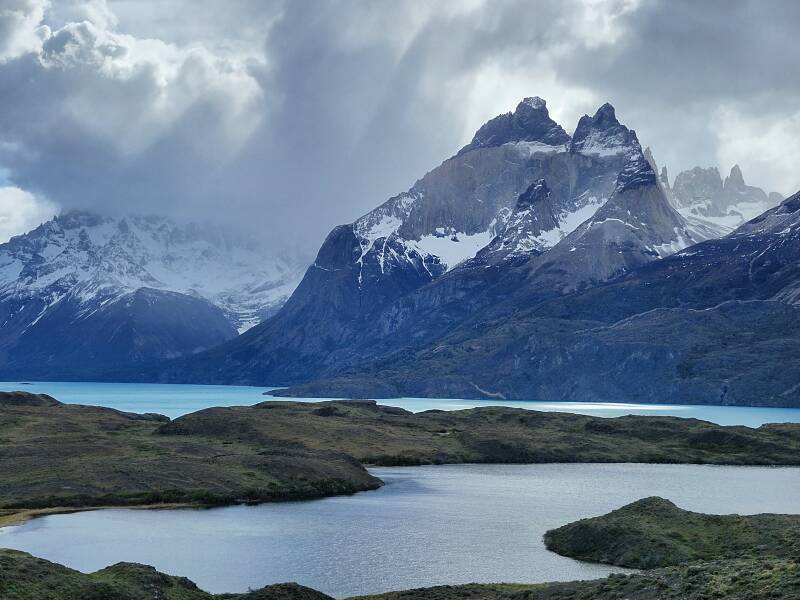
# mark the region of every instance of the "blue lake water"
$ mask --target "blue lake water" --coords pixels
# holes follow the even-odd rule
[[[22,390],[49,394],[62,402],[106,406],[129,412],[155,412],[174,418],[187,413],[213,406],[249,405],[272,399],[262,393],[275,388],[240,386],[62,382],[32,382],[26,385],[21,382],[0,382],[0,391]],[[453,410],[484,406],[502,405],[534,410],[568,412],[605,417],[612,417],[630,414],[647,415],[666,415],[701,419],[725,425],[744,425],[755,427],[771,422],[800,422],[800,409],[687,405],[659,405],[612,403],[593,403],[440,399],[422,398],[399,398],[379,401],[383,404],[401,407],[414,412],[434,409]],[[298,398],[297,401],[321,401],[317,398]]]
[[[0,530],[0,547],[11,547],[88,572],[123,560],[150,564],[167,573],[188,577],[211,592],[238,592],[276,582],[295,581],[338,597],[441,584],[476,582],[533,582],[595,578],[622,569],[579,562],[546,551],[541,539],[545,531],[580,518],[601,514],[651,494],[663,496],[690,510],[714,513],[800,512],[800,468],[788,468],[621,464],[554,464],[548,465],[465,465],[373,469],[387,483],[381,490],[315,501],[228,507],[204,510],[109,510],[49,516]]]

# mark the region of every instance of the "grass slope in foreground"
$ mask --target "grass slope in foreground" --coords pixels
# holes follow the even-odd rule
[[[631,575],[617,574],[599,580],[531,585],[503,586],[483,585],[445,586],[389,593],[365,597],[371,600],[564,600],[703,600],[715,599],[736,600],[763,600],[772,599],[797,600],[800,596],[800,565],[795,561],[733,560],[704,562],[687,566],[659,569]]]
[[[295,584],[281,584],[268,586],[257,591],[241,594],[212,595],[199,589],[194,583],[185,578],[165,575],[148,566],[131,563],[120,563],[90,574],[85,574],[22,552],[0,549],[0,598],[5,600],[227,600],[326,600],[329,596]]]
[[[368,597],[377,600],[444,600],[458,599],[507,600],[616,600],[623,598],[634,600],[697,600],[715,598],[738,600],[785,598],[800,598],[800,565],[794,561],[754,559],[718,561],[655,570],[633,575],[613,575],[607,578],[592,581],[522,585],[499,584],[444,586],[382,594]],[[4,600],[330,600],[325,594],[294,584],[271,585],[248,593],[214,595],[203,591],[186,578],[165,575],[148,566],[128,563],[120,563],[91,574],[84,574],[18,551],[0,550],[0,597]]]
[[[202,505],[312,498],[374,489],[382,485],[363,465],[404,465],[454,463],[485,463],[620,462],[752,465],[800,465],[800,424],[765,425],[759,428],[724,427],[693,419],[630,416],[612,419],[494,407],[455,411],[429,411],[417,414],[368,402],[305,403],[270,401],[251,407],[211,408],[171,420],[159,415],[134,415],[106,408],[62,404],[48,396],[17,392],[0,395],[0,521],[19,520],[32,511],[76,507],[190,503]]]

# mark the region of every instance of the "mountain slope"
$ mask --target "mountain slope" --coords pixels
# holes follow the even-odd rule
[[[617,186],[610,198],[595,214],[550,248],[535,247],[530,241],[538,241],[542,225],[553,222],[551,198],[544,180],[537,182],[522,195],[505,231],[473,259],[393,303],[361,328],[358,342],[370,351],[362,356],[371,362],[380,356],[390,357],[439,339],[461,323],[472,323],[474,319],[496,318],[513,313],[519,309],[599,284],[698,241],[681,216],[671,207],[655,179],[655,174],[636,143],[617,179]]]
[[[649,262],[659,259],[700,241],[684,220],[669,204],[657,181],[654,170],[641,152],[635,152],[619,175],[615,191],[608,202],[589,219],[533,264],[529,278],[535,280],[537,286],[557,289],[563,293],[608,280]]]
[[[179,225],[161,217],[128,217],[120,219],[73,211],[47,222],[27,234],[15,237],[0,248],[0,370],[5,376],[79,378],[108,367],[172,358],[219,345],[277,309],[294,287],[298,269],[284,260],[267,260],[255,244],[215,226],[198,224]]]
[[[5,340],[0,349],[1,374],[6,378],[29,379],[86,379],[108,368],[160,359],[165,360],[188,353],[202,351],[232,338],[235,333],[222,311],[203,299],[168,291],[140,288],[135,291],[103,300],[89,308],[75,295],[70,294],[47,308],[33,325],[25,329],[11,342]],[[6,314],[1,316],[7,319],[17,317]]]

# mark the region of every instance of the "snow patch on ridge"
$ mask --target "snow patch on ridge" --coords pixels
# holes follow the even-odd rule
[[[611,134],[606,131],[600,130],[593,130],[582,140],[576,143],[579,154],[601,157],[617,156],[628,155],[632,160],[640,151],[637,144],[633,143],[627,130],[621,131],[615,134]]]
[[[593,196],[589,198],[587,203],[573,212],[565,212],[559,215],[559,220],[560,226],[556,229],[547,232],[548,237],[547,241],[551,243],[545,247],[550,248],[574,231],[582,224],[589,219],[607,202],[608,198],[598,198]]]
[[[522,158],[530,158],[538,153],[553,154],[567,151],[569,147],[568,144],[551,145],[540,141],[516,141],[512,142],[507,142],[506,146],[514,147]]]
[[[656,252],[660,258],[672,255],[686,248],[694,243],[691,239],[685,238],[682,231],[678,227],[674,227],[675,238],[669,242],[659,245],[655,245],[650,249]]]
[[[423,236],[418,240],[407,241],[406,244],[424,256],[428,255],[438,257],[448,271],[467,260],[475,257],[480,250],[489,244],[494,237],[494,221],[486,231],[473,234],[468,234],[461,232],[454,232],[444,235],[439,234],[444,232],[444,228],[439,228],[436,234]]]

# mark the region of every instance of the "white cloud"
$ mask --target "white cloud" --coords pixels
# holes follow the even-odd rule
[[[485,121],[514,108],[524,96],[544,96],[552,117],[570,131],[581,115],[608,101],[672,173],[695,166],[742,164],[746,181],[789,194],[796,186],[796,107],[800,105],[799,79],[785,76],[795,67],[793,24],[800,20],[800,2],[776,0],[765,10],[753,11],[751,2],[726,3],[726,19],[720,19],[718,3],[687,0],[407,0],[380,2],[365,0],[167,0],[0,0],[0,167],[17,186],[38,191],[65,207],[118,212],[167,212],[244,221],[269,233],[275,244],[301,238],[314,247],[333,224],[348,221],[400,191],[467,142]]]
[[[423,82],[422,90],[432,97],[441,97],[443,92],[449,97],[448,104],[460,108],[463,128],[462,139],[467,141],[481,124],[495,116],[513,109],[523,97],[537,95],[545,99],[551,116],[570,133],[582,114],[594,112],[606,100],[579,82],[561,77],[559,64],[575,55],[614,47],[629,30],[631,24],[625,19],[637,11],[639,0],[566,0],[557,3],[540,3],[532,13],[540,12],[538,20],[529,19],[523,8],[518,14],[498,12],[496,4],[489,2],[479,7],[483,10],[477,16],[468,12],[466,20],[473,24],[471,33],[459,41],[465,46],[471,46],[475,40],[492,39],[495,47],[484,56],[480,55],[458,77],[442,78],[441,73],[455,70],[446,65]],[[466,52],[450,39],[448,47],[455,47],[459,56]],[[443,52],[432,61],[442,61]],[[458,57],[450,61],[457,64]]]
[[[3,0],[0,10],[0,64],[28,53],[38,51],[41,47],[43,39],[49,35],[49,27],[42,25],[45,12],[50,3],[45,0]]]
[[[56,205],[47,200],[38,198],[29,192],[13,186],[0,187],[0,243],[6,242],[12,237],[29,231],[45,221],[53,217],[58,211]]]
[[[753,112],[744,113],[731,104],[718,109],[713,119],[717,136],[717,153],[719,163],[725,170],[734,164],[740,165],[748,182],[761,187],[768,191],[777,191],[787,196],[794,193],[800,189],[800,172],[797,167],[800,163],[800,146],[796,143],[800,136],[800,110],[790,115],[777,117],[773,115]]]
[[[590,48],[598,48],[615,44],[626,33],[627,29],[624,17],[636,11],[641,4],[639,0],[579,0],[573,10],[566,12],[569,28],[573,33],[574,37]]]
[[[550,116],[570,134],[580,115],[586,112],[593,112],[602,102],[591,90],[560,81],[555,73],[545,66],[529,64],[515,66],[501,63],[489,63],[472,73],[465,82],[451,82],[447,88],[455,103],[455,97],[461,97],[463,123],[462,138],[466,144],[480,125],[499,114],[514,110],[522,98],[536,94],[545,99]]]
[[[140,38],[117,31],[118,21],[104,0],[92,0],[59,7],[63,15],[80,19],[47,26],[49,4],[41,0],[13,0],[21,5],[17,10],[0,9],[0,25],[14,32],[5,52],[0,45],[0,58],[19,59],[27,54],[35,56],[41,69],[31,81],[42,86],[41,97],[51,102],[37,118],[55,121],[53,131],[58,131],[58,122],[66,118],[84,134],[115,146],[126,156],[138,154],[159,138],[191,110],[208,111],[208,120],[197,145],[214,159],[223,160],[234,152],[259,125],[263,110],[262,89],[250,70],[256,55],[208,48],[201,43],[178,45],[151,38]]]

